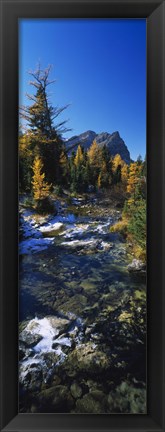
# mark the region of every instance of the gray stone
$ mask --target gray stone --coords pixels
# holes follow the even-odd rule
[[[71,393],[71,394],[75,399],[80,398],[82,395],[82,390],[80,386],[75,382],[71,385],[70,389]]]
[[[35,346],[42,338],[42,336],[38,334],[33,334],[25,330],[23,330],[23,333],[22,331],[19,337],[20,341],[25,343],[26,346],[31,347]]]
[[[127,267],[129,272],[145,272],[146,270],[146,264],[140,260],[138,259],[133,259],[132,263],[127,266],[129,267]]]
[[[56,413],[58,409],[59,409],[61,413],[64,408],[64,413],[66,409],[66,408],[71,409],[74,405],[74,401],[67,387],[63,385],[57,385],[47,389],[43,390],[39,395],[39,400],[42,406],[46,405],[47,406],[53,407]]]

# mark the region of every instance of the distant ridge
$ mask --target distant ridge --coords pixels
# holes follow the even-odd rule
[[[129,151],[125,143],[121,137],[118,131],[114,132],[111,134],[107,132],[103,132],[99,134],[97,134],[93,131],[89,130],[79,135],[75,136],[74,136],[67,140],[65,142],[66,147],[69,155],[71,154],[72,150],[76,151],[79,144],[83,146],[85,150],[89,149],[94,139],[95,139],[99,146],[103,147],[105,144],[108,149],[109,149],[111,156],[115,156],[116,154],[120,154],[121,158],[128,164],[131,162],[130,155]]]

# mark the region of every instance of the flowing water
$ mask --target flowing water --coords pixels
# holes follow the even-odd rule
[[[127,269],[129,261],[124,240],[120,235],[110,232],[110,227],[120,216],[119,211],[113,210],[99,212],[96,205],[94,211],[87,206],[84,211],[80,202],[75,212],[56,217],[41,225],[34,222],[30,213],[22,216],[23,225],[23,238],[20,245],[20,412],[68,412],[79,413],[83,412],[104,413],[118,412],[143,413],[146,409],[145,386],[145,282],[142,278],[130,274]]]

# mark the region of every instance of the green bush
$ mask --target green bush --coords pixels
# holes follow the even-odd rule
[[[58,185],[54,187],[53,191],[57,196],[61,196],[63,192],[62,186],[60,185]]]
[[[26,208],[27,207],[31,208],[34,204],[33,197],[32,196],[28,196],[24,199],[23,204]]]
[[[132,215],[129,220],[128,227],[128,233],[131,233],[136,242],[143,248],[141,249],[145,249],[146,245],[146,200],[142,199],[140,199],[140,200],[136,202],[132,208]]]

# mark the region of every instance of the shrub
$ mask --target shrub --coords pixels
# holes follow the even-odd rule
[[[50,199],[48,198],[50,197],[45,197],[45,198],[38,200],[36,204],[36,209],[39,214],[43,214],[44,215],[52,213],[52,214],[56,213],[56,211],[54,207],[54,205]]]
[[[61,186],[62,185],[58,185],[54,187],[53,191],[57,196],[61,196],[63,192],[63,190]]]
[[[139,259],[144,262],[146,261],[146,248],[142,248],[141,246],[136,243],[135,242],[132,246],[132,250],[133,254],[135,257],[135,258]],[[132,241],[132,238],[131,239]]]
[[[114,225],[111,227],[110,228],[110,232],[119,232],[123,235],[126,236],[127,234],[128,221],[126,219],[122,219],[124,220],[119,221]]]
[[[28,208],[29,207],[30,208],[34,205],[34,201],[32,196],[29,196],[25,198],[23,202],[23,205]]]

